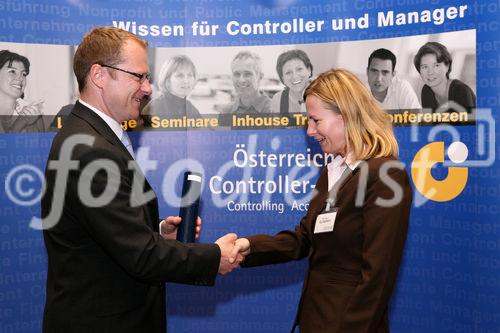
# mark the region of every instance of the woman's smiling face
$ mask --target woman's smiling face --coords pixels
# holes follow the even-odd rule
[[[309,82],[309,79],[311,75],[311,71],[307,68],[303,61],[297,58],[287,61],[283,66],[282,75],[283,79],[283,83],[291,90],[301,93]]]
[[[23,63],[19,61],[14,60],[10,65],[8,61],[4,65],[0,70],[0,92],[6,95],[16,99],[21,97],[24,91],[26,84],[26,77],[28,74]]]
[[[435,54],[429,53],[422,56],[420,64],[420,74],[423,81],[427,85],[432,88],[447,83],[447,74],[449,66],[442,62],[438,62]]]
[[[306,99],[306,106],[308,117],[308,121],[307,134],[318,141],[324,153],[337,154],[344,156],[346,152],[345,131],[345,126],[343,118],[339,111],[336,112],[328,108],[326,104],[320,99],[313,95],[309,95]]]
[[[168,88],[172,94],[177,96],[183,98],[190,94],[194,87],[196,82],[195,76],[192,70],[189,66],[182,66],[175,70],[172,74],[170,78]]]

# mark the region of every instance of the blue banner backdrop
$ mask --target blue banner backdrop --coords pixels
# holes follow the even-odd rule
[[[444,200],[434,201],[416,188],[409,233],[398,283],[391,305],[392,332],[500,332],[500,226],[498,207],[500,168],[495,158],[497,151],[495,122],[498,118],[500,67],[498,22],[500,1],[378,0],[333,1],[255,0],[115,0],[105,1],[73,0],[21,1],[0,0],[0,49],[8,49],[27,56],[32,64],[25,93],[27,101],[44,100],[45,124],[49,124],[63,106],[74,103],[76,87],[71,71],[71,57],[83,34],[94,26],[115,25],[136,32],[151,43],[151,69],[156,78],[164,61],[173,55],[185,54],[191,57],[197,66],[199,81],[190,99],[203,115],[218,114],[221,105],[230,101],[231,93],[220,86],[230,84],[230,62],[238,51],[248,49],[262,54],[266,85],[261,88],[271,95],[281,88],[274,67],[278,52],[295,48],[307,50],[315,67],[316,74],[330,67],[347,67],[366,81],[366,64],[372,49],[390,46],[398,57],[397,74],[408,80],[420,96],[421,81],[411,62],[418,48],[428,40],[446,43],[454,58],[454,75],[469,84],[477,95],[477,113],[466,113],[468,121],[415,121],[407,114],[404,122],[395,127],[401,150],[401,158],[410,174],[415,175],[418,165],[412,170],[415,157],[423,147],[442,142],[444,163],[437,163],[428,173],[437,180],[445,180],[451,167],[468,169],[468,178],[449,181],[443,191]],[[249,128],[242,130],[218,127],[190,129],[165,127],[130,134],[146,175],[159,197],[161,215],[177,215],[182,174],[187,169],[203,173],[201,214],[204,220],[204,230],[200,242],[212,242],[229,231],[241,236],[259,233],[273,233],[296,225],[304,213],[323,159],[319,147],[306,136],[303,124],[298,122],[284,128]],[[41,176],[53,135],[52,133],[0,134],[0,175],[4,185],[0,198],[0,332],[39,332],[41,328],[47,261],[41,233],[32,217],[39,216],[39,199],[43,186]],[[241,270],[219,278],[214,289],[174,284],[168,286],[168,328],[170,332],[287,332],[293,322],[306,264],[306,260],[283,265]],[[452,163],[446,149],[456,140],[465,144],[469,154],[463,163]],[[269,155],[284,156],[282,165],[269,166]],[[466,184],[457,196],[446,196],[446,192]]]

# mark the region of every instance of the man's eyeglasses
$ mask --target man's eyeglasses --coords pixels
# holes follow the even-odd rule
[[[101,67],[105,67],[120,71],[131,75],[137,78],[139,83],[143,83],[146,79],[147,80],[151,83],[151,74],[149,73],[144,73],[142,74],[129,71],[116,67],[110,65],[100,64]]]

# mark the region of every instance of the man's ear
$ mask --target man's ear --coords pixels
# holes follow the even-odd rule
[[[105,73],[104,74],[105,69],[106,68],[104,68],[98,64],[93,64],[90,69],[89,74],[89,78],[92,83],[96,86],[100,88],[102,88],[104,83],[104,79]]]
[[[393,70],[392,73],[393,78],[395,75],[396,77],[397,72],[396,74],[396,70]]]

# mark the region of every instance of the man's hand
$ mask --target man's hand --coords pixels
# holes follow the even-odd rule
[[[179,216],[169,216],[160,222],[160,235],[165,239],[175,240],[177,236],[177,229],[182,220]],[[202,221],[199,215],[197,219],[195,239],[198,239],[201,232]]]
[[[219,274],[224,274],[228,273],[232,271],[239,266],[239,263],[243,261],[243,257],[240,255],[234,256],[236,257],[231,257],[234,250],[235,241],[237,240],[237,235],[234,233],[229,233],[219,239],[215,243],[220,247],[221,255],[219,270]]]
[[[235,241],[235,246],[234,246],[231,254],[229,260],[230,263],[233,263],[239,260],[240,264],[244,259],[250,252],[250,243],[248,239],[246,238],[240,238]]]

